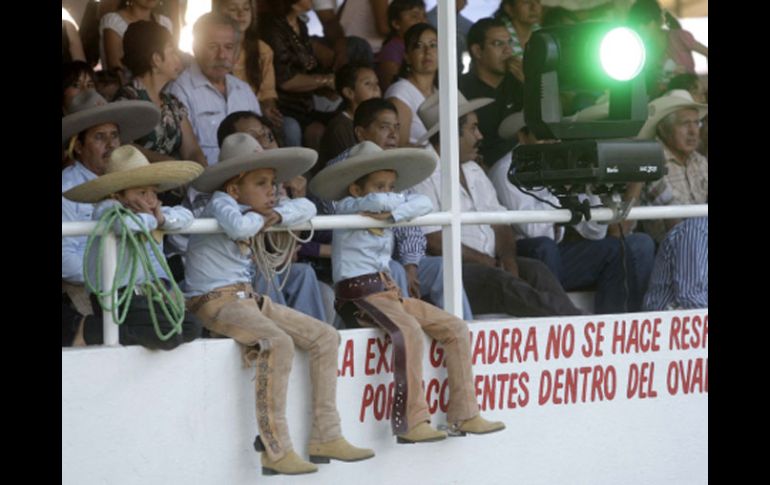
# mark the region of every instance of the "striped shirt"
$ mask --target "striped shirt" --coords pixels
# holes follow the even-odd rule
[[[644,301],[643,308],[647,311],[675,309],[708,308],[708,217],[702,218],[686,219],[672,228],[660,246],[654,265],[648,289]]]

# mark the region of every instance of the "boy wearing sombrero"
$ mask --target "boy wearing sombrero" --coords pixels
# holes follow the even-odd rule
[[[198,163],[187,161],[170,161],[151,164],[137,148],[131,145],[124,145],[111,152],[103,175],[74,187],[63,193],[64,198],[81,203],[95,204],[92,219],[99,220],[106,213],[119,205],[133,212],[137,218],[121,216],[122,222],[132,232],[163,230],[180,230],[190,225],[193,220],[192,212],[182,207],[163,207],[156,194],[185,184],[197,177],[204,170]],[[144,253],[149,259],[152,274],[147,274],[143,265],[136,259],[127,263],[135,266],[137,271],[134,282],[130,282],[130,274],[125,267],[117,269],[124,272],[117,284],[119,298],[127,284],[133,284],[133,289],[137,294],[133,295],[125,319],[119,328],[120,343],[124,345],[138,344],[151,349],[170,350],[201,335],[201,325],[193,315],[185,315],[178,333],[170,332],[174,326],[162,311],[150,310],[150,305],[155,305],[150,288],[155,282],[169,288],[172,278],[165,270],[149,241],[144,241]],[[99,343],[102,329],[97,322],[90,321],[85,327],[85,339],[87,343]],[[86,280],[92,282],[96,281],[98,252],[91,249],[87,263],[88,274]],[[158,329],[163,335],[172,335],[164,340],[156,333],[151,316],[154,312],[157,316]],[[139,258],[144,257],[129,249],[127,258]],[[158,242],[162,251],[162,237]],[[153,281],[154,274],[161,281]]]
[[[342,314],[355,315],[360,323],[367,325],[376,324],[389,334],[394,344],[394,370],[395,390],[392,427],[399,443],[410,443],[443,440],[448,435],[430,426],[430,416],[422,384],[423,331],[444,345],[450,392],[448,420],[453,431],[459,434],[472,433],[482,434],[504,429],[504,423],[486,421],[480,416],[473,383],[468,326],[464,321],[421,300],[403,296],[388,273],[393,241],[392,229],[372,229],[334,229],[332,248],[332,263],[338,311]],[[430,199],[422,195],[405,195],[400,193],[430,176],[436,167],[436,157],[426,150],[410,148],[383,150],[374,143],[366,141],[352,147],[349,158],[321,170],[311,182],[309,189],[324,199],[337,201],[337,214],[361,214],[390,222],[409,220],[433,211]]]
[[[256,407],[259,432],[254,448],[262,452],[261,459],[264,474],[299,474],[316,472],[317,467],[301,458],[293,450],[285,417],[287,385],[292,364],[295,345],[309,352],[311,381],[313,388],[313,425],[309,447],[310,461],[327,464],[329,460],[356,461],[374,456],[373,451],[352,446],[342,435],[336,404],[336,388],[339,335],[333,327],[295,310],[274,303],[269,297],[258,294],[252,289],[250,267],[256,255],[248,241],[262,231],[275,224],[293,225],[307,221],[315,215],[315,206],[305,198],[286,199],[277,204],[275,185],[307,171],[316,162],[317,152],[306,148],[290,147],[264,151],[253,137],[244,133],[234,133],[223,140],[218,163],[207,168],[192,186],[197,190],[213,194],[200,216],[216,218],[224,233],[191,236],[187,249],[186,277],[188,308],[201,318],[204,326],[213,332],[230,337],[246,347],[246,357],[256,361]]]

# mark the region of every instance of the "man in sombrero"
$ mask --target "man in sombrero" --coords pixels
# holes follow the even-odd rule
[[[62,119],[62,141],[74,163],[62,171],[62,193],[75,186],[94,179],[103,174],[111,153],[123,143],[128,143],[151,132],[160,119],[160,111],[153,103],[145,101],[123,101],[109,103],[94,90],[86,90],[75,97],[67,108],[69,114]],[[82,336],[78,333],[78,327],[81,331],[84,317],[93,313],[83,283],[83,258],[87,237],[62,237],[62,310],[63,316],[62,345],[70,345],[75,338],[78,344],[83,344]],[[93,210],[93,204],[75,202],[62,197],[62,221],[91,221]]]
[[[317,152],[306,148],[290,147],[263,151],[256,139],[245,133],[233,133],[223,140],[218,163],[209,166],[193,184],[194,189],[212,194],[200,217],[214,217],[225,233],[195,234],[190,237],[186,260],[186,285],[189,310],[195,313],[211,332],[232,338],[244,346],[246,359],[256,363],[256,408],[259,433],[254,445],[260,451],[263,474],[303,474],[317,471],[317,467],[301,458],[293,449],[285,414],[287,389],[295,346],[308,351],[312,390],[313,422],[309,448],[310,462],[328,463],[330,459],[356,461],[374,457],[373,450],[354,447],[342,436],[339,416],[336,405],[336,389],[339,335],[332,326],[292,309],[274,302],[267,296],[254,292],[250,269],[253,260],[262,261],[264,248],[254,244],[254,237],[274,224],[294,225],[307,221],[316,214],[314,203],[302,198],[277,200],[275,186],[308,170],[317,160]]]
[[[447,419],[453,432],[462,435],[467,433],[484,434],[504,429],[504,423],[487,421],[480,416],[473,382],[468,325],[464,321],[447,312],[416,298],[404,296],[389,274],[389,267],[393,244],[393,233],[391,229],[374,228],[370,229],[334,229],[332,245],[332,269],[338,313],[357,319],[362,325],[375,325],[388,332],[394,345],[394,372],[395,390],[392,418],[392,429],[399,443],[412,443],[444,440],[448,434],[432,427],[422,382],[423,332],[441,343],[445,351],[450,393]],[[374,143],[365,141],[351,148],[348,158],[322,170],[311,180],[310,189],[322,199],[337,201],[337,214],[361,214],[389,222],[399,222],[430,213],[433,208],[430,199],[420,194],[405,195],[400,193],[430,176],[436,167],[436,155],[422,149],[408,148],[384,150]]]
[[[104,174],[74,187],[63,193],[63,198],[82,204],[94,204],[92,217],[95,221],[105,217],[119,230],[143,234],[144,238],[132,239],[143,243],[134,245],[129,242],[118,254],[124,259],[118,261],[118,273],[107,292],[114,297],[106,300],[105,312],[110,310],[127,295],[125,316],[119,328],[119,342],[124,345],[138,344],[151,349],[170,350],[200,336],[201,324],[194,316],[185,314],[183,294],[175,287],[162,251],[162,236],[153,236],[152,230],[182,230],[193,222],[192,212],[180,206],[164,207],[158,198],[158,193],[189,183],[203,171],[203,167],[193,161],[166,161],[151,164],[138,148],[132,145],[124,145],[112,151],[104,169]],[[86,280],[90,286],[98,281],[99,259],[101,255],[96,249],[101,246],[96,242],[87,249]],[[85,343],[100,343],[102,339],[102,327],[99,319],[89,319],[84,326]],[[158,237],[156,251],[152,246],[154,237]],[[94,296],[94,308],[101,305]],[[89,291],[103,289],[88,287]],[[177,310],[168,310],[175,305]]]

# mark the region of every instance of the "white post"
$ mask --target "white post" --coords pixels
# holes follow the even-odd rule
[[[108,231],[104,236],[104,252],[102,262],[102,291],[107,292],[111,291],[115,277],[117,261],[117,239],[112,231]],[[103,345],[108,346],[119,346],[119,337],[118,328],[113,319],[112,312],[108,311],[103,311]],[[103,300],[107,308],[112,303],[106,295]]]
[[[457,73],[456,38],[456,13],[455,0],[438,1],[439,77],[440,115],[440,153],[442,196],[442,210],[451,213],[451,224],[442,228],[443,274],[445,301],[445,310],[462,318],[462,287],[460,203],[459,192],[459,173],[460,165],[458,161],[459,148],[458,139]]]

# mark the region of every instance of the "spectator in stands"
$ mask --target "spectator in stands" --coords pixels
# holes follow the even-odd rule
[[[513,55],[508,62],[508,68],[519,81],[524,82],[523,61],[524,50],[533,32],[539,29],[542,16],[542,8],[540,0],[502,0],[494,16],[504,24],[511,37],[511,48]]]
[[[110,155],[122,142],[127,143],[150,132],[160,119],[160,112],[153,104],[142,101],[125,101],[108,104],[95,90],[86,90],[77,95],[66,108],[67,114],[62,120],[62,141],[74,163],[62,171],[62,194],[75,186],[103,175]],[[63,342],[75,338],[77,343],[83,344],[82,325],[85,316],[94,314],[84,288],[83,261],[87,237],[62,237],[62,288],[66,295],[63,299]],[[91,221],[94,205],[74,202],[62,197],[62,221]]]
[[[74,97],[84,90],[89,89],[95,89],[94,75],[94,71],[86,62],[80,61],[71,61],[73,62],[62,63],[62,97],[61,104],[62,116],[67,115],[66,108],[71,102]]]
[[[205,217],[215,217],[226,233],[191,235],[187,256],[187,284],[188,308],[198,316],[209,331],[232,338],[247,348],[245,357],[256,365],[256,405],[259,433],[254,446],[260,452],[263,474],[303,474],[317,471],[317,467],[301,458],[293,449],[285,416],[287,388],[295,346],[308,351],[312,391],[313,423],[309,448],[310,460],[320,463],[335,459],[345,461],[363,460],[375,456],[372,450],[352,447],[342,435],[336,403],[336,389],[339,336],[334,328],[294,310],[274,303],[268,296],[260,295],[253,290],[249,273],[253,257],[259,257],[261,251],[243,243],[276,223],[290,225],[306,221],[316,213],[313,204],[303,198],[282,201],[276,205],[274,185],[306,171],[318,157],[312,150],[292,147],[261,151],[258,142],[246,134],[236,132],[223,140],[220,162],[208,168],[194,184],[200,191],[214,193],[203,213]]]
[[[384,97],[396,106],[400,123],[400,146],[417,146],[417,140],[426,132],[426,128],[417,114],[417,110],[423,101],[437,90],[438,76],[438,42],[436,29],[426,22],[411,27],[405,35],[406,54],[399,73],[400,79],[391,85],[385,93]]]
[[[644,311],[701,308],[708,308],[708,217],[685,219],[669,231],[661,244],[656,257],[649,288],[644,298]]]
[[[467,0],[455,0],[456,14],[457,55],[457,62],[458,74],[463,73],[463,55],[467,50],[467,44],[466,39],[473,22],[461,14],[461,12],[467,4]],[[438,30],[439,29],[438,20],[438,2],[435,7],[426,13],[427,22],[432,25]]]
[[[322,26],[324,37],[312,37],[311,42],[315,52],[324,66],[331,66],[335,72],[344,65],[350,63],[361,63],[371,65],[375,64],[371,46],[365,39],[351,35],[347,36],[339,20],[336,9],[337,0],[313,0],[313,8]]]
[[[192,212],[180,206],[164,207],[156,193],[190,182],[204,170],[201,165],[191,161],[174,161],[150,163],[134,145],[123,145],[111,153],[103,175],[74,187],[63,193],[64,197],[75,202],[94,204],[92,218],[96,221],[117,216],[114,222],[117,231],[127,230],[152,239],[149,231],[162,230],[182,230],[193,222]],[[127,243],[122,254],[124,266],[118,263],[116,279],[106,284],[118,286],[111,291],[116,292],[104,302],[92,294],[92,306],[109,312],[117,306],[122,317],[119,328],[119,340],[122,345],[141,345],[150,349],[170,350],[199,337],[201,333],[201,324],[195,316],[184,311],[184,297],[173,281],[162,253],[162,237],[154,245],[147,239],[140,248]],[[96,249],[101,247],[98,236],[91,246],[86,263],[88,292],[101,292],[102,288],[90,286],[99,284],[102,252]],[[101,344],[103,340],[102,312],[97,310],[95,319],[87,319],[84,328],[84,338],[87,344]],[[118,303],[129,293],[134,293],[125,305]],[[124,216],[120,209],[132,212],[134,217]],[[129,274],[128,265],[135,265],[136,273]],[[140,260],[148,260],[146,266]]]
[[[155,128],[153,132],[137,141],[137,146],[151,163],[159,161],[178,159],[192,160],[205,167],[207,163],[205,156],[196,139],[185,106],[172,94],[162,91],[167,84],[177,78],[182,69],[180,61],[168,30],[153,22],[141,20],[129,25],[123,37],[124,63],[134,74],[134,78],[117,93],[116,99],[132,99],[150,101],[160,109],[162,114],[160,122]],[[181,202],[181,198],[173,203]]]
[[[268,283],[263,272],[254,270],[253,286],[259,293],[268,295],[275,302],[292,308],[320,320],[326,320],[327,313],[318,280],[312,266],[305,263],[294,262],[286,275],[272,279],[272,283]],[[268,122],[265,118],[252,112],[235,112],[225,118],[219,128],[217,134],[220,145],[230,135],[234,133],[247,133],[257,140],[264,151],[279,148]],[[285,199],[305,198],[307,181],[302,175],[298,175],[286,181],[278,187],[277,196],[279,202]]]
[[[515,224],[514,228],[520,237],[516,242],[518,255],[541,260],[559,280],[566,291],[575,291],[596,286],[594,312],[599,314],[640,311],[653,262],[655,245],[649,235],[642,233],[629,234],[622,239],[607,235],[608,225],[584,220],[577,224],[569,226],[546,223]],[[512,159],[509,152],[491,168],[488,175],[494,186],[499,200],[508,210],[545,210],[562,207],[559,201],[548,189],[535,189],[528,193],[523,192],[509,182],[508,175]],[[509,121],[508,133],[503,136],[517,136],[524,125],[523,112],[511,115],[519,121],[516,127]],[[578,194],[579,201],[588,200],[592,207],[602,204],[599,197],[592,194]],[[534,135],[518,137],[519,144],[530,144]]]
[[[278,95],[276,88],[275,72],[273,62],[273,51],[270,46],[259,38],[259,33],[256,4],[254,0],[213,0],[212,5],[212,11],[229,16],[237,22],[242,36],[242,40],[237,59],[233,67],[233,74],[250,85],[257,97],[263,114],[269,118],[273,126],[282,133],[286,130],[290,132],[286,139],[301,139],[301,130],[296,120],[292,119],[286,120],[278,107]]]
[[[297,120],[302,128],[302,140],[286,140],[287,145],[293,146],[301,144],[318,150],[325,125],[332,114],[317,110],[313,95],[333,93],[334,74],[322,73],[322,68],[313,51],[305,22],[299,18],[312,8],[309,0],[281,0],[273,5],[274,15],[266,16],[265,23],[260,26],[263,40],[270,45],[274,53],[274,64],[278,95],[278,107],[283,114]]]
[[[505,429],[502,422],[489,422],[480,416],[474,387],[468,326],[463,320],[418,299],[402,295],[389,275],[389,262],[392,252],[392,229],[334,229],[332,261],[338,311],[365,325],[374,325],[388,332],[394,345],[394,371],[395,390],[392,418],[392,428],[399,444],[443,440],[448,434],[430,426],[430,416],[422,385],[423,331],[442,344],[446,361],[450,394],[447,418],[452,430],[458,433],[485,434]],[[311,189],[322,198],[337,201],[338,214],[363,214],[377,220],[397,222],[429,213],[432,209],[431,201],[425,195],[396,193],[407,189],[429,176],[436,165],[436,156],[427,151],[413,148],[385,150],[370,142],[363,142],[350,149],[348,158],[319,172],[311,182]]]
[[[65,63],[75,61],[80,61],[85,62],[86,58],[77,28],[72,22],[62,19],[62,62]]]
[[[572,303],[557,279],[541,261],[517,256],[514,233],[510,224],[491,225],[485,224],[462,225],[463,284],[468,296],[474,314],[489,313],[506,313],[517,316],[577,315],[582,313]],[[478,129],[478,120],[475,109],[493,102],[489,97],[468,101],[458,92],[460,183],[460,202],[462,212],[479,211],[503,211],[507,209],[498,202],[494,187],[482,168],[474,161],[477,156],[482,136]],[[418,112],[426,126],[431,127],[423,138],[430,139],[433,150],[439,153],[438,93],[426,100]],[[441,170],[437,167],[434,173],[427,179],[414,187],[414,191],[428,196],[432,201],[434,210],[441,211]],[[422,226],[427,238],[428,254],[442,255],[441,226]]]
[[[390,31],[378,56],[377,74],[380,85],[384,91],[397,79],[405,53],[404,35],[410,27],[416,24],[426,22],[425,5],[423,0],[394,0],[388,7],[388,23],[390,27]]]
[[[261,115],[259,103],[250,86],[231,74],[234,59],[240,40],[238,25],[229,17],[214,13],[206,13],[198,19],[193,28],[195,62],[191,66],[183,71],[168,87],[168,92],[178,98],[187,109],[194,133],[209,165],[217,164],[219,148],[216,135],[217,129],[222,120],[229,114],[236,111],[253,111]]]
[[[326,162],[357,143],[353,126],[353,119],[356,109],[362,102],[372,98],[379,98],[381,93],[376,74],[370,66],[362,64],[346,64],[335,73],[335,86],[337,91],[343,99],[343,108],[328,124],[321,141],[319,156],[319,162],[312,171],[316,172],[325,166]]]
[[[338,15],[340,24],[347,35],[359,37],[367,41],[375,55],[380,51],[384,38],[390,30],[387,19],[387,8],[391,0],[372,0],[356,1],[336,0],[339,7]],[[327,5],[331,0],[324,0]],[[315,0],[318,4],[323,0]]]
[[[131,73],[126,71],[122,59],[124,54],[122,38],[129,24],[141,20],[154,21],[165,28],[173,34],[173,24],[170,18],[163,15],[154,14],[153,9],[157,7],[159,0],[120,0],[117,12],[108,13],[102,17],[99,23],[100,43],[100,55],[102,70],[117,70],[121,77],[121,84],[124,84],[130,80]]]
[[[486,97],[494,99],[493,103],[478,109],[479,129],[484,137],[480,149],[482,166],[490,167],[513,148],[516,143],[515,136],[505,140],[498,135],[498,129],[504,118],[523,109],[523,85],[508,68],[508,63],[513,55],[511,48],[511,37],[504,24],[499,19],[485,18],[476,22],[471,28],[468,35],[468,43],[471,60],[471,69],[459,79],[459,89],[467,99]]]
[[[635,185],[636,191],[630,193],[635,196],[640,194],[642,203],[652,205],[678,205],[707,203],[708,195],[708,160],[695,150],[699,147],[701,122],[708,112],[708,105],[694,102],[688,91],[674,90],[650,102],[649,109],[650,115],[637,136],[641,139],[657,139],[662,143],[667,172],[661,179],[645,184],[641,191],[639,184]],[[662,241],[667,231],[681,221],[681,219],[665,219],[643,221],[644,230],[658,242]]]
[[[700,103],[707,103],[705,90],[697,74],[689,73],[684,73],[676,76],[671,79],[667,87],[667,91],[671,91],[676,89],[688,91],[695,102]]]

